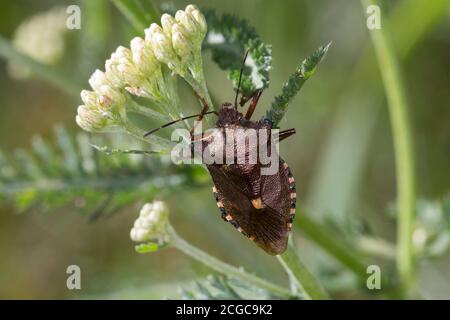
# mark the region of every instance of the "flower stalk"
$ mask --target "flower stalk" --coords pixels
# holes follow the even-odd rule
[[[405,91],[397,58],[386,25],[383,25],[381,29],[374,29],[370,31],[387,99],[392,131],[393,135],[396,167],[397,189],[397,210],[398,214],[397,229],[397,268],[402,286],[405,292],[409,292],[414,286],[415,281],[414,270],[414,253],[412,236],[415,223],[416,184],[415,177],[415,167],[413,141],[411,128],[409,111]],[[379,2],[374,0],[362,0],[363,7],[366,7],[371,4],[375,4],[381,7]]]
[[[310,299],[319,300],[329,299],[328,293],[324,289],[320,284],[310,272],[299,258],[296,251],[293,241],[292,237],[291,237],[286,251],[282,255],[278,255],[277,258],[281,264],[288,274],[295,287],[299,289],[303,294],[306,299]]]

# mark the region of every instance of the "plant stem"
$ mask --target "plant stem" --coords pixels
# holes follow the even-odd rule
[[[302,262],[297,255],[295,247],[293,243],[292,237],[289,241],[287,250],[281,255],[277,256],[280,263],[284,268],[297,287],[301,289],[307,299],[322,300],[329,299],[328,293],[324,289]]]
[[[172,245],[176,248],[198,261],[199,261],[208,266],[212,269],[227,276],[238,279],[270,292],[271,293],[280,297],[287,298],[295,298],[291,292],[287,289],[279,286],[268,281],[246,272],[233,266],[223,262],[218,259],[191,245],[177,234],[171,226],[169,228],[169,233]]]
[[[397,226],[397,267],[403,289],[407,292],[414,286],[414,256],[412,240],[412,235],[415,217],[415,170],[413,144],[411,129],[405,92],[400,70],[387,27],[385,24],[381,29],[374,29],[370,32],[382,78],[387,99],[394,143],[394,147],[396,164],[398,225]],[[370,0],[361,0],[364,7],[371,4],[376,4],[381,7],[378,1]]]
[[[27,55],[23,54],[13,47],[9,41],[0,35],[0,55],[7,60],[10,60],[30,68],[35,75],[40,77],[68,93],[74,97],[79,98],[79,94],[83,88],[81,82],[76,81],[73,76],[64,73],[52,67],[39,62]]]
[[[146,15],[143,11],[138,2],[134,0],[113,0],[114,4],[119,10],[127,19],[138,33],[142,33],[145,28],[149,27],[149,22]]]

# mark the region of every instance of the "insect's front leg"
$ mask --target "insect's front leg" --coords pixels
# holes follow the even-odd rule
[[[252,96],[251,104],[250,105],[245,116],[246,119],[249,120],[254,112],[258,103],[260,97],[262,93],[262,90],[257,90]]]
[[[205,99],[198,94],[198,93],[194,91],[195,95],[199,100],[201,103],[203,107],[201,112],[198,117],[196,121],[197,123],[195,123],[191,130],[191,136],[192,136],[195,130],[197,124],[198,122],[202,121],[205,115],[208,111],[209,110],[209,106]]]
[[[198,94],[198,93],[194,91],[194,93],[195,95],[202,105],[202,111],[200,113],[199,119],[202,119],[205,114],[206,114],[209,109],[209,106],[205,99]]]

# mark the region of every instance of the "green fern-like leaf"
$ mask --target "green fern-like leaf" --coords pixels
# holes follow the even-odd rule
[[[319,48],[310,56],[304,60],[283,86],[281,94],[275,97],[270,109],[265,116],[274,123],[275,128],[284,116],[287,110],[287,108],[290,102],[300,90],[305,82],[313,75],[316,70],[318,65],[322,60],[327,52],[331,43]]]
[[[212,10],[208,10],[205,14],[209,30],[204,43],[204,49],[211,51],[213,60],[218,64],[220,68],[229,72],[229,77],[233,84],[235,90],[237,90],[241,65],[246,51],[249,50],[249,54],[244,69],[240,92],[246,100],[258,89],[264,89],[268,87],[269,83],[269,71],[271,67],[272,56],[271,55],[271,46],[263,43],[253,27],[249,25],[247,21],[231,15],[226,14],[220,17]]]
[[[198,281],[194,281],[192,285],[187,288],[185,287],[180,289],[180,298],[187,300],[234,300],[257,299],[278,299],[281,297],[276,297],[271,295],[266,291],[235,279],[231,279],[227,277],[213,275],[209,275],[205,279]]]
[[[199,169],[192,166],[172,166],[170,162],[159,156],[145,155],[146,151],[132,149],[121,152],[117,149],[101,149],[105,152],[99,152],[90,145],[94,143],[87,133],[81,132],[75,137],[71,136],[62,126],[55,129],[56,144],[52,145],[47,143],[39,136],[32,138],[32,151],[20,149],[16,150],[10,154],[0,151],[0,201],[14,204],[20,212],[33,208],[48,210],[68,206],[91,212],[91,219],[95,219],[102,215],[108,215],[123,207],[136,202],[151,201],[155,195],[167,194],[182,186],[194,186],[198,180]],[[100,140],[94,141],[108,144],[109,140]],[[107,151],[113,154],[108,156]]]

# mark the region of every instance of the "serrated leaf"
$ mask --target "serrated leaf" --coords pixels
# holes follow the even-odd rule
[[[72,173],[72,174],[80,172],[80,165],[78,155],[72,139],[65,128],[58,124],[55,128],[55,137],[56,135],[58,145],[62,152],[62,157],[63,155],[65,169]]]
[[[205,14],[209,30],[204,42],[204,49],[211,50],[213,60],[218,64],[220,68],[229,72],[229,77],[233,84],[235,90],[237,90],[241,65],[246,51],[249,50],[249,54],[246,61],[242,78],[240,92],[246,100],[257,90],[267,88],[269,84],[269,71],[271,68],[272,55],[271,57],[271,46],[263,43],[253,27],[249,25],[247,21],[228,14],[218,17],[214,10],[209,10]]]
[[[224,300],[266,299],[278,299],[281,297],[272,296],[266,291],[249,284],[241,280],[231,279],[227,277],[214,275],[208,275],[205,279],[198,281],[193,281],[189,288],[183,288],[179,289],[181,298],[190,300],[195,299],[219,300]]]
[[[24,174],[28,176],[28,177],[37,178],[41,177],[43,174],[41,169],[33,156],[26,150],[19,148],[14,151],[14,154],[17,165],[17,168],[21,170],[23,175]]]
[[[94,154],[94,150],[90,144],[90,139],[87,133],[83,132],[79,132],[76,137],[77,145],[80,152],[81,160],[81,165],[83,170],[86,174],[90,174],[94,173],[97,168]]]
[[[125,206],[166,194],[171,195],[179,188],[186,187],[194,187],[200,185],[200,179],[196,173],[198,169],[193,166],[173,166],[170,161],[166,161],[161,157],[143,157],[142,153],[154,153],[145,151],[134,150],[106,149],[98,148],[114,156],[109,156],[92,148],[90,137],[84,133],[75,138],[67,133],[64,129],[59,129],[56,134],[59,142],[54,150],[39,137],[35,137],[32,150],[13,151],[12,154],[18,154],[20,162],[13,157],[0,151],[0,201],[10,203],[16,206],[19,212],[24,211],[31,207],[40,211],[54,210],[63,206],[91,214],[95,212],[94,217],[107,217]],[[97,144],[111,144],[119,142],[112,136],[96,137]],[[66,159],[72,159],[71,169],[79,166],[79,170],[70,170],[62,163]],[[111,195],[111,199],[106,203],[104,199],[105,195]],[[72,144],[76,140],[77,144]]]
[[[273,122],[274,127],[277,127],[279,123],[284,116],[287,110],[287,108],[291,100],[295,97],[302,87],[305,82],[313,75],[316,70],[318,65],[322,60],[330,47],[331,43],[327,45],[320,47],[310,56],[304,60],[283,86],[281,94],[275,97],[270,110],[269,109],[265,117]]]

